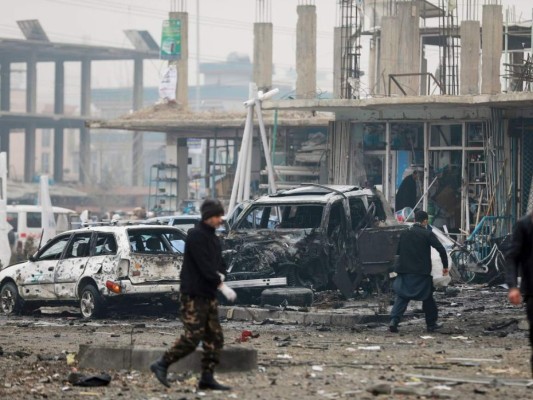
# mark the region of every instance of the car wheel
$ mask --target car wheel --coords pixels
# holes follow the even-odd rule
[[[90,284],[84,287],[81,291],[80,300],[80,310],[83,318],[88,319],[97,318],[103,315],[104,310],[104,306],[102,298],[100,294],[94,285]]]
[[[17,313],[21,310],[23,305],[23,301],[20,297],[16,285],[12,282],[8,282],[3,285],[0,291],[0,308],[2,313],[6,315],[11,315]]]
[[[291,306],[302,307],[308,307],[312,305],[313,299],[313,290],[306,288],[274,288],[262,290],[261,298],[261,305],[267,305],[278,306],[283,304],[287,304]]]

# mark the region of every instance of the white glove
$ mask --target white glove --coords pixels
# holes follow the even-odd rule
[[[237,299],[237,295],[236,292],[225,284],[221,283],[218,287],[218,289],[228,301],[233,302]]]
[[[225,281],[225,275],[219,272],[217,272],[220,277],[222,283],[223,282]]]

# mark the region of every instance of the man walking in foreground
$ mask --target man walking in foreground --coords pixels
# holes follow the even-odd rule
[[[236,301],[236,294],[233,290],[223,283],[226,267],[222,257],[221,246],[215,231],[223,222],[224,208],[218,200],[206,199],[201,206],[201,216],[202,220],[196,227],[189,230],[185,245],[184,261],[180,276],[180,315],[184,328],[184,332],[171,348],[166,351],[159,359],[150,365],[151,370],[163,385],[170,387],[167,377],[168,368],[173,363],[193,352],[201,340],[203,347],[203,356],[201,361],[202,373],[198,389],[229,390],[232,388],[220,384],[214,378],[214,368],[219,362],[220,352],[223,346],[223,335],[218,316],[218,303],[216,299],[216,293],[218,289],[229,301]]]
[[[393,289],[396,294],[396,298],[391,312],[390,331],[394,333],[398,333],[398,325],[407,308],[410,300],[422,301],[428,333],[441,328],[442,324],[438,323],[438,310],[433,295],[434,288],[431,273],[432,269],[431,260],[431,246],[439,252],[443,265],[443,275],[448,275],[448,259],[445,249],[433,232],[428,229],[428,213],[418,210],[415,214],[415,224],[401,234],[397,252],[399,259],[395,271],[398,275],[393,284]]]
[[[511,303],[515,305],[521,304],[523,298],[526,305],[527,316],[530,328],[529,333],[529,338],[530,344],[533,348],[533,249],[533,212],[518,221],[514,226],[511,243],[506,254],[507,267],[506,270],[506,281],[509,287],[508,298]],[[521,287],[517,289],[517,282],[519,274],[521,277]],[[533,376],[533,354],[531,357],[531,370]]]

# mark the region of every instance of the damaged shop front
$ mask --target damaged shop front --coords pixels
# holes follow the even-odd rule
[[[428,210],[433,225],[451,233],[460,241],[475,236],[484,240],[509,234],[514,219],[527,211],[531,190],[532,152],[527,150],[533,134],[532,119],[533,93],[513,93],[490,96],[445,96],[395,97],[354,100],[282,101],[267,103],[264,107],[326,111],[335,112],[335,121],[330,121],[328,139],[328,183],[333,184],[351,184],[381,189],[392,207],[398,206],[398,218],[406,217],[400,212],[406,203],[398,200],[398,192],[403,181],[416,171],[416,201],[409,206]]]

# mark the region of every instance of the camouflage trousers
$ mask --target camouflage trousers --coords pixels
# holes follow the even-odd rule
[[[180,294],[180,308],[181,320],[184,325],[184,332],[175,342],[171,348],[167,350],[163,356],[163,360],[169,364],[173,363],[193,352],[197,347],[200,341],[202,341],[203,351],[203,356],[201,361],[202,371],[206,371],[213,372],[215,367],[219,363],[220,353],[224,342],[222,329],[218,317],[218,300],[200,297],[194,297],[184,294]]]

